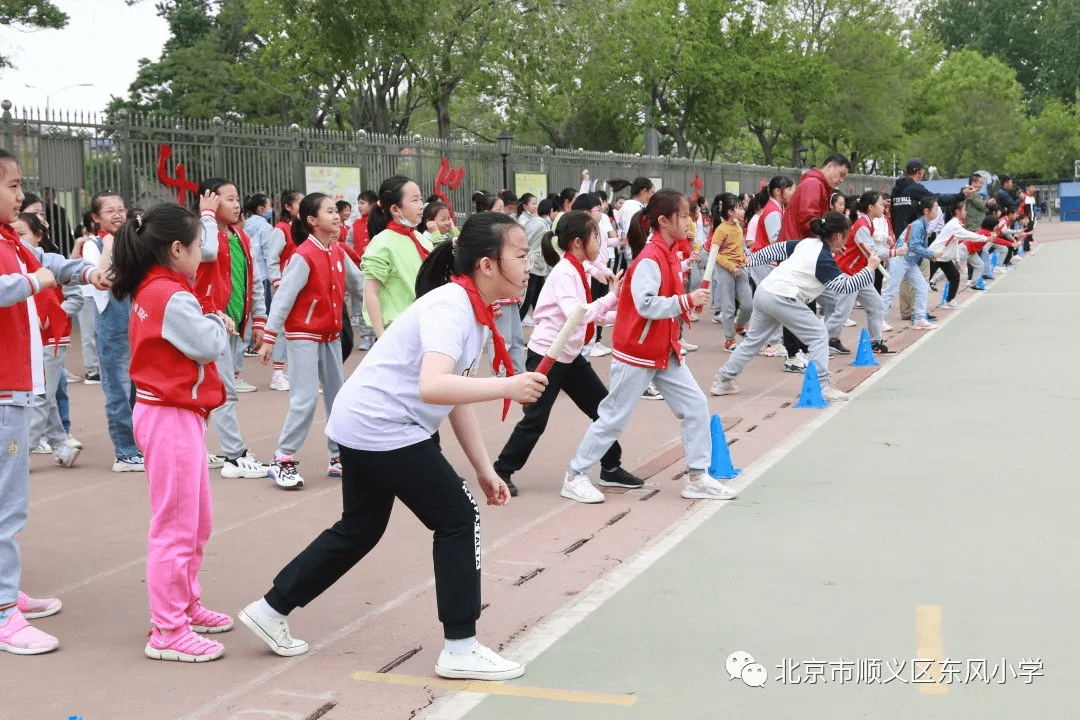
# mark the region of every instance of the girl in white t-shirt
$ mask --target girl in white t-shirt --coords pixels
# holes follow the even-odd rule
[[[476,641],[476,622],[480,614],[480,514],[473,496],[440,450],[437,432],[446,415],[472,466],[489,505],[506,505],[511,494],[495,471],[485,448],[472,403],[504,398],[504,412],[510,401],[534,403],[543,393],[547,378],[534,372],[513,376],[504,342],[496,331],[491,306],[498,298],[523,294],[529,277],[528,245],[524,231],[509,215],[484,211],[469,218],[456,243],[440,243],[422,265],[416,280],[417,299],[391,324],[338,393],[325,433],[341,447],[343,508],[341,519],[318,537],[279,573],[270,592],[238,613],[241,620],[281,656],[306,653],[308,644],[291,636],[286,616],[319,596],[375,547],[387,526],[397,497],[434,533],[435,582],[439,617],[444,626],[445,645],[435,671],[442,677],[493,680],[513,679],[525,673],[523,665],[503,658]],[[495,368],[505,367],[508,377],[475,377],[485,327],[494,334]]]

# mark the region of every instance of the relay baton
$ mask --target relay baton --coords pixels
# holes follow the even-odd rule
[[[700,287],[704,289],[711,289],[711,278],[716,264],[719,246],[714,242],[710,249],[703,277]],[[703,308],[702,305],[694,308],[694,313],[700,313]]]
[[[557,358],[562,352],[574,333],[583,322],[588,307],[578,304],[569,314],[564,324],[535,371],[546,376]]]
[[[882,275],[884,280],[887,282],[890,280],[890,276],[888,272],[885,268],[884,263],[880,263],[878,269]],[[856,241],[856,245],[867,260],[869,259],[870,255],[868,250],[864,246],[857,242]]]

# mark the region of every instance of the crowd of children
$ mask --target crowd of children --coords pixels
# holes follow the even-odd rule
[[[979,174],[960,194],[940,198],[922,190],[918,168],[889,197],[873,190],[849,199],[836,191],[848,172],[848,159],[836,154],[798,183],[777,175],[756,196],[721,193],[710,203],[642,178],[609,181],[614,201],[583,172],[581,187],[547,196],[475,193],[473,214],[460,226],[448,205],[405,176],[393,176],[351,202],[320,193],[242,194],[224,177],[200,183],[197,212],[169,203],[136,213],[112,192],[95,195],[72,260],[54,254],[14,157],[0,149],[0,308],[18,361],[0,366],[0,440],[8,451],[0,457],[0,650],[26,655],[54,650],[59,642],[27,622],[59,611],[61,601],[22,594],[16,534],[27,518],[30,449],[47,447],[61,467],[72,467],[82,446],[69,433],[65,359],[75,316],[95,352],[84,350],[85,381],[101,378],[117,471],[146,471],[151,514],[146,573],[152,625],[144,653],[154,659],[202,662],[221,657],[224,646],[203,636],[232,629],[231,617],[204,607],[198,573],[212,527],[211,468],[227,478],[272,479],[285,490],[304,487],[295,456],[310,435],[320,392],[326,409],[327,476],[341,478],[343,515],[276,575],[269,592],[240,611],[239,619],[281,656],[302,654],[308,644],[291,636],[287,615],[317,598],[379,542],[397,497],[432,531],[438,610],[446,641],[435,670],[443,677],[496,680],[521,676],[525,669],[479,643],[480,517],[475,498],[441,452],[439,427],[447,416],[489,505],[503,505],[520,492],[515,481],[545,430],[556,398],[564,391],[592,421],[562,479],[561,497],[587,504],[605,501],[589,474],[599,460],[599,486],[639,489],[644,482],[623,467],[619,439],[640,399],[663,399],[679,419],[686,460],[685,499],[729,500],[737,492],[709,474],[709,405],[686,363],[686,329],[709,308],[731,356],[717,372],[711,395],[737,394],[736,379],[755,355],[785,357],[784,370],[801,373],[812,363],[827,401],[849,397],[829,383],[829,355],[850,353],[839,337],[856,305],[864,311],[874,353],[892,354],[881,340],[889,307],[907,283],[914,291],[911,323],[930,330],[928,292],[940,272],[950,285],[941,307],[953,308],[964,265],[972,288],[980,288],[1032,246],[1031,203],[983,202]],[[238,393],[256,390],[241,377],[244,355],[274,364],[270,387],[290,394],[270,463],[259,462],[245,443],[237,414]],[[492,463],[472,406],[490,400],[523,403],[525,413]],[[355,325],[365,357],[347,380],[342,373]],[[610,381],[606,387],[591,361],[610,354]],[[221,455],[207,451],[207,424],[217,433]],[[717,260],[709,282],[701,283],[711,249]],[[479,372],[485,347],[491,348],[492,372]],[[907,219],[897,232],[895,204],[901,199]]]

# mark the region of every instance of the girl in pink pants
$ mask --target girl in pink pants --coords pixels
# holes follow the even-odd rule
[[[225,632],[233,627],[230,616],[203,608],[198,573],[211,530],[212,504],[206,455],[206,419],[210,412],[224,403],[225,391],[214,362],[226,352],[233,323],[221,313],[204,315],[191,290],[203,251],[218,240],[216,236],[202,238],[199,217],[176,204],[159,205],[141,218],[129,219],[116,233],[112,257],[114,277],[113,293],[119,300],[132,296],[130,375],[138,396],[133,415],[134,436],[144,456],[150,495],[151,517],[147,556],[147,579],[152,627],[144,654],[153,659],[198,662],[216,659],[224,653],[223,645],[196,634]]]

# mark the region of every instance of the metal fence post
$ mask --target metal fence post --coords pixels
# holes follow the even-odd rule
[[[306,180],[304,170],[302,146],[302,134],[300,126],[294,123],[289,127],[293,137],[290,150],[291,158],[293,181],[293,186],[299,189],[306,188]],[[300,190],[306,193],[306,189]]]
[[[127,203],[136,203],[133,193],[133,182],[135,170],[132,150],[130,113],[125,109],[117,113],[118,121],[118,129],[117,136],[121,158],[120,179],[121,186],[120,193]]]
[[[13,154],[16,154],[14,138],[14,128],[13,119],[11,113],[12,104],[10,100],[5,99],[0,103],[3,113],[0,117],[0,139],[2,139],[4,149]]]
[[[213,133],[213,152],[212,156],[213,166],[212,172],[215,177],[225,177],[225,172],[223,147],[224,149],[224,124],[222,118],[216,116],[212,119]]]

